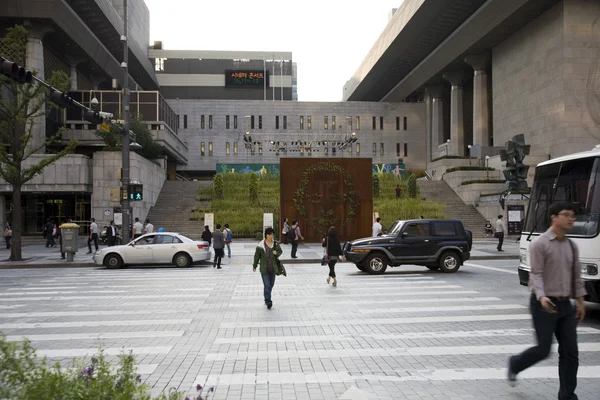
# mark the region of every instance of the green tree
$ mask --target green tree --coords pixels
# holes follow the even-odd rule
[[[223,175],[218,173],[215,177],[214,182],[214,192],[215,198],[222,199],[223,197],[224,188],[224,184]]]
[[[61,129],[51,137],[46,137],[42,143],[36,145],[33,139],[33,129],[38,118],[43,118],[50,112],[58,107],[47,98],[48,89],[35,81],[28,83],[18,83],[0,73],[0,144],[0,177],[13,187],[13,205],[12,218],[13,234],[10,261],[22,261],[21,235],[22,217],[21,198],[22,186],[44,170],[44,168],[73,151],[77,145],[77,141],[71,141],[65,146],[61,146],[57,141],[65,129]],[[26,53],[27,31],[21,26],[16,26],[7,30],[6,36],[0,39],[0,56],[13,60],[19,60]],[[70,78],[63,72],[53,72],[51,76],[47,81],[53,87],[61,91],[67,91],[70,85]],[[51,144],[59,151],[48,155],[36,163],[30,159],[31,155],[38,153]]]
[[[372,187],[373,197],[379,197],[380,193],[380,182],[378,174],[373,174],[372,181]]]
[[[251,173],[249,189],[250,200],[253,202],[257,200],[258,196],[258,175],[255,173]]]
[[[135,137],[135,141],[141,146],[140,154],[147,159],[157,159],[164,155],[163,147],[155,141],[147,125],[138,117],[134,117],[129,122],[129,128],[133,133]],[[118,125],[111,125],[109,133],[98,129],[95,133],[103,139],[108,149],[119,149],[122,145],[122,127]]]
[[[407,186],[408,190],[408,194],[410,198],[416,198],[417,196],[417,179],[415,174],[411,174],[408,179]]]

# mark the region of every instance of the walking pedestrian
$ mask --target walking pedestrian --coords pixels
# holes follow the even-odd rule
[[[229,224],[225,224],[224,226],[225,244],[227,248],[228,256],[228,258],[231,258],[231,252],[230,245],[232,241],[232,232],[230,228],[229,229]]]
[[[292,225],[289,229],[287,235],[288,239],[289,239],[292,246],[291,253],[291,258],[298,258],[296,254],[298,247],[298,240],[304,240],[304,238],[301,234],[301,231],[297,220],[293,220]]]
[[[255,251],[253,265],[253,272],[256,272],[257,267],[260,263],[260,271],[263,282],[264,290],[264,300],[267,307],[270,310],[273,304],[272,299],[272,290],[274,286],[276,275],[280,273],[278,260],[282,253],[283,252],[280,245],[274,240],[274,229],[269,227],[265,229],[264,235],[265,239],[258,244]]]
[[[498,215],[498,218],[496,222],[495,237],[498,238],[498,243],[497,250],[501,252],[503,251],[502,248],[504,238],[505,230],[503,220],[503,215]]]
[[[286,244],[288,244],[288,241],[287,234],[290,228],[289,224],[288,223],[288,219],[284,217],[283,222],[283,226],[281,239],[281,243]]]
[[[146,224],[144,228],[144,234],[154,233],[154,226],[150,221],[149,219],[146,219]]]
[[[559,385],[558,400],[577,400],[576,390],[578,366],[577,322],[581,322],[585,316],[584,297],[586,293],[580,274],[579,255],[576,245],[564,235],[572,228],[575,218],[575,207],[571,202],[560,201],[551,205],[548,212],[552,226],[530,245],[530,267],[529,287],[532,293],[530,299],[530,308],[538,344],[520,354],[509,358],[508,367],[508,381],[511,386],[515,386],[517,375],[531,366],[547,358],[551,350],[553,333],[558,341],[559,365]],[[577,304],[575,309],[569,298],[577,298]]]
[[[210,230],[208,225],[207,224],[204,228],[204,230],[201,237],[203,241],[204,241],[208,242],[209,248],[212,242],[212,234]]]
[[[372,228],[372,237],[374,237],[381,236],[383,233],[381,221],[381,217],[377,217],[375,222]]]
[[[337,230],[335,226],[331,226],[328,231],[327,236],[323,241],[322,245],[326,250],[326,254],[328,258],[329,274],[327,280],[328,285],[333,278],[332,286],[337,286],[337,281],[335,271],[335,266],[339,259],[343,254],[340,241],[337,235],[338,235]]]
[[[222,226],[218,223],[215,230],[212,234],[213,244],[213,248],[215,252],[215,255],[213,263],[213,268],[217,267],[217,269],[221,269],[221,262],[224,255],[225,239],[223,232],[220,230]]]
[[[8,222],[7,221],[4,233],[4,236],[6,244],[6,249],[9,250],[10,250],[12,242],[12,227],[10,223]]]
[[[107,229],[107,237],[108,247],[110,247],[115,246],[117,239],[117,228],[114,220],[111,220],[110,223],[109,227]]]
[[[93,241],[94,242],[95,250],[98,251],[99,247],[98,238],[98,234],[99,230],[98,226],[95,221],[95,218],[91,218],[91,222],[90,227],[88,242],[87,242],[89,250],[88,254],[92,254],[91,242]]]
[[[133,237],[133,239],[136,239],[142,236],[143,232],[143,226],[138,217],[135,218],[135,224],[134,222],[132,231]]]
[[[53,237],[53,233],[54,225],[51,219],[48,219],[45,228],[46,247],[53,247],[55,244]]]

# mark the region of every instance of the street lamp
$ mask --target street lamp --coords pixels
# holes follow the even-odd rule
[[[469,166],[471,166],[471,151],[472,145],[468,145],[467,148],[468,146],[469,160]]]
[[[490,159],[489,155],[486,155],[485,160],[486,158],[486,172],[487,180],[489,180],[489,157]]]
[[[446,156],[449,156],[449,148],[451,140],[449,139],[447,139],[446,144]]]

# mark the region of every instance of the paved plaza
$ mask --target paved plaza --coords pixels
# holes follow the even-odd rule
[[[182,269],[170,267],[134,267],[116,271],[99,268],[0,269],[0,330],[11,340],[31,339],[40,354],[67,364],[72,358],[93,354],[101,345],[112,361],[122,348],[135,351],[141,374],[156,394],[173,386],[193,394],[196,383],[215,385],[214,399],[507,399],[526,400],[555,399],[558,388],[556,354],[522,374],[515,389],[505,383],[507,355],[521,351],[533,343],[527,289],[518,285],[517,260],[476,260],[468,263],[456,274],[446,274],[413,265],[392,269],[380,277],[360,273],[352,264],[338,264],[338,288],[326,284],[327,268],[316,264],[288,264],[288,277],[278,277],[274,288],[273,309],[267,310],[262,300],[262,283],[259,273],[251,272],[251,246],[242,246],[220,271],[206,265]],[[578,394],[581,400],[600,399],[600,306],[588,303],[588,318],[579,328],[580,361]]]

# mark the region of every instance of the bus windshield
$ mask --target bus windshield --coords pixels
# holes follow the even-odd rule
[[[593,157],[566,161],[543,166],[537,168],[524,232],[543,233],[549,228],[548,208],[553,201],[569,201],[575,204],[576,212],[576,220],[573,227],[567,234],[575,236],[592,237],[598,235],[598,225],[600,213],[600,158]],[[556,189],[552,188],[558,176]]]

